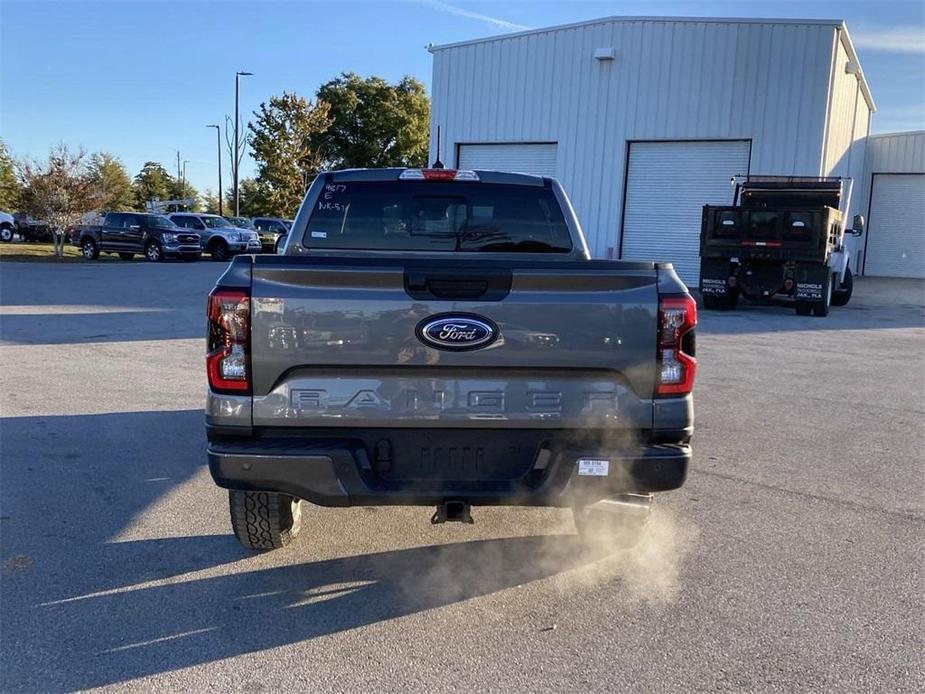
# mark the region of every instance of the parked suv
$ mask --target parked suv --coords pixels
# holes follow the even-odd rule
[[[279,218],[265,217],[253,218],[253,224],[259,234],[263,250],[269,252],[277,252],[280,238],[288,234],[291,225],[286,221]]]
[[[234,226],[230,221],[219,215],[192,213],[175,213],[170,215],[170,219],[179,226],[199,233],[204,251],[209,253],[214,261],[227,261],[231,256],[241,253],[252,252],[260,252],[262,248],[258,234],[254,231],[244,230]]]
[[[80,247],[83,257],[90,260],[98,258],[101,252],[118,254],[123,260],[130,260],[137,254],[142,254],[150,261],[161,261],[167,258],[181,258],[185,260],[198,260],[201,255],[200,238],[198,234],[179,228],[168,218],[162,215],[139,213],[107,212],[100,225],[78,225],[71,230],[71,241]]]

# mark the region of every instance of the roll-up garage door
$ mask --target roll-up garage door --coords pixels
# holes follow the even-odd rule
[[[460,144],[458,151],[458,168],[518,172],[550,177],[556,177],[556,155],[557,145],[553,143],[507,143],[503,144]]]
[[[874,174],[873,179],[864,266],[864,275],[895,277],[925,278],[925,174]]]
[[[688,286],[695,287],[699,281],[699,242],[702,208],[706,204],[727,205],[732,203],[734,190],[730,179],[735,175],[749,173],[749,141],[685,141],[681,142],[635,142],[630,144],[623,223],[622,258],[636,260],[671,261],[680,277]]]

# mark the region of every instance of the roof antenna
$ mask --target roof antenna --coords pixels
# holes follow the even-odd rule
[[[437,157],[433,164],[431,168],[436,169],[444,169],[445,167],[443,163],[440,159],[441,137],[441,132],[439,124],[437,127],[437,136],[436,151]]]

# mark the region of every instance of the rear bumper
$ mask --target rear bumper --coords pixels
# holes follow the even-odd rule
[[[431,451],[420,458],[383,460],[382,450],[358,439],[251,438],[241,439],[214,436],[208,450],[209,469],[217,485],[230,489],[274,491],[289,494],[323,506],[384,505],[431,505],[454,499],[476,505],[567,506],[590,504],[623,493],[644,493],[674,490],[684,483],[692,452],[688,444],[645,445],[616,452],[554,436],[545,440],[538,431],[535,450],[520,464],[517,451],[507,455],[480,454],[478,433],[467,448],[450,446],[414,449]],[[609,462],[606,476],[579,475],[578,460],[585,457]],[[403,431],[399,435],[411,441],[419,436],[432,436],[432,432]],[[408,452],[409,448],[400,441],[393,450]]]

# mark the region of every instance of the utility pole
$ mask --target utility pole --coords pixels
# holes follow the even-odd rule
[[[181,173],[181,154],[179,150],[177,150],[177,181],[182,184]],[[177,205],[177,211],[181,211],[179,209],[179,205]]]
[[[215,128],[217,137],[218,172],[218,212],[220,216],[223,216],[223,201],[222,178],[222,167],[221,136],[221,129],[219,125],[207,125],[206,128]]]
[[[239,201],[239,165],[240,161],[239,150],[239,124],[240,120],[239,111],[239,78],[242,76],[249,76],[254,73],[244,71],[238,71],[235,75],[235,111],[234,134],[233,178],[233,194],[234,200],[235,216],[240,216]]]

